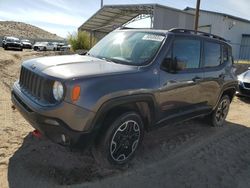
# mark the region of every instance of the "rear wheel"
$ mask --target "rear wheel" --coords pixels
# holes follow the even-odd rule
[[[93,153],[96,160],[99,164],[105,167],[120,167],[124,165],[133,158],[134,155],[143,138],[144,130],[143,123],[140,116],[134,112],[129,112],[123,114],[110,123],[111,124],[105,134],[95,146],[93,149]]]
[[[230,105],[230,99],[227,95],[223,95],[225,96],[222,96],[216,108],[213,112],[210,117],[211,122],[213,126],[218,127],[223,126],[224,123],[228,113]]]

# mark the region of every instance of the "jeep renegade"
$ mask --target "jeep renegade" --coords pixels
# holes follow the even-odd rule
[[[142,141],[144,132],[160,126],[179,122],[200,116],[206,116],[213,126],[222,126],[228,113],[230,103],[237,88],[237,79],[234,72],[231,46],[222,38],[211,34],[183,29],[160,30],[120,28],[110,33],[100,41],[85,55],[70,55],[38,58],[23,62],[19,80],[14,83],[12,94],[12,100],[14,104],[27,121],[36,129],[53,141],[62,145],[77,146],[92,146],[95,158],[105,164],[117,166],[125,164],[134,156],[135,152]]]

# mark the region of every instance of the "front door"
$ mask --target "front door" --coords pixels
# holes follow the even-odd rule
[[[165,59],[172,60],[168,62],[175,62],[175,66],[168,65],[165,60],[164,66],[167,66],[167,68],[161,68],[160,75],[160,100],[159,102],[161,115],[160,119],[158,123],[160,123],[170,119],[179,118],[182,116],[194,115],[200,111],[204,106],[204,92],[202,91],[201,84],[203,81],[203,71],[200,66],[201,58],[201,48],[202,44],[200,40],[195,38],[175,37],[171,49],[169,50]]]

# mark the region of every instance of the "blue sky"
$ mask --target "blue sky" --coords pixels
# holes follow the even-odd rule
[[[100,8],[100,0],[0,0],[0,20],[4,21],[6,20],[19,21],[31,24],[42,28],[63,37],[67,36],[68,32],[76,31],[78,27],[92,15]],[[250,20],[250,0],[201,0],[201,9],[203,9],[221,12],[248,19]],[[191,7],[195,7],[196,3],[196,0],[125,0],[104,0],[104,5],[113,4],[137,4],[156,3],[180,9],[183,9],[187,6]],[[148,25],[148,21],[141,21],[138,25],[142,26],[143,24]]]

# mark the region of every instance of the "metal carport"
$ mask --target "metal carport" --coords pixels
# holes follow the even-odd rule
[[[92,47],[92,40],[93,36],[98,40],[100,39],[108,33],[119,27],[126,25],[136,20],[147,18],[151,18],[151,28],[160,29],[169,29],[174,27],[178,27],[188,29],[192,29],[193,25],[194,15],[181,10],[161,5],[157,4],[131,4],[129,5],[105,5],[92,16],[84,23],[78,28],[78,31],[86,31],[90,33],[91,37],[90,43]]]

